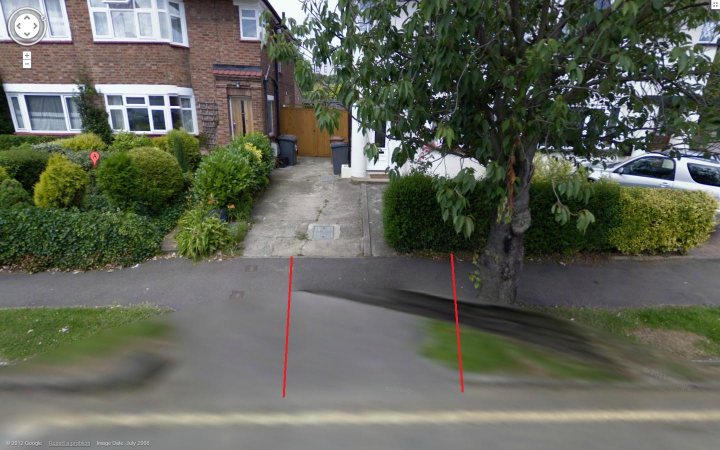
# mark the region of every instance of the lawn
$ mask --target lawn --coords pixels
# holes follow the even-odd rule
[[[578,323],[598,331],[600,337],[616,338],[620,342],[641,342],[656,350],[667,351],[687,360],[707,358],[720,356],[720,308],[698,307],[668,307],[607,310],[591,308],[542,308],[537,311]],[[468,372],[581,379],[606,379],[617,377],[602,368],[592,366],[568,356],[528,344],[511,340],[465,326],[461,323],[461,337],[463,357],[463,368]],[[427,324],[427,338],[423,347],[424,355],[452,368],[457,368],[457,357],[455,327],[452,323],[432,321]]]
[[[468,327],[461,326],[461,339],[464,371],[491,374],[506,374],[567,379],[609,380],[618,377],[601,368],[591,366],[554,352],[541,349]],[[423,354],[427,357],[436,360],[449,367],[458,368],[455,324],[437,321],[430,321],[427,326],[427,338],[423,347]]]
[[[70,359],[78,355],[87,356],[102,354],[112,348],[126,344],[140,337],[151,337],[164,333],[164,327],[156,322],[149,320],[168,310],[148,305],[132,306],[82,307],[58,308],[22,308],[0,309],[0,359],[12,362],[24,360],[39,355],[49,361],[60,359]]]

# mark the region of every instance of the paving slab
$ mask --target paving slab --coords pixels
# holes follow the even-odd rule
[[[395,254],[384,242],[382,231],[382,199],[383,185],[373,185],[369,190],[363,183],[354,183],[347,179],[342,179],[332,174],[332,165],[328,158],[299,158],[297,165],[275,170],[271,176],[270,186],[257,200],[253,212],[253,225],[245,240],[243,255],[249,257],[285,257],[296,255],[323,257],[390,256]]]

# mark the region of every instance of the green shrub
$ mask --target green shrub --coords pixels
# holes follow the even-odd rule
[[[116,153],[112,153],[100,161],[97,171],[97,182],[101,193],[109,200],[111,204],[124,209],[134,208],[136,203],[139,199],[138,192],[140,184],[139,171],[135,166],[131,157],[128,152],[120,152]]]
[[[178,163],[174,157],[154,147],[135,148],[129,152],[133,165],[137,170],[139,178],[139,187],[136,193],[136,198],[139,204],[155,212],[159,211],[174,197],[181,193],[184,185],[182,172]]]
[[[84,170],[89,171],[93,168],[93,164],[90,158],[90,151],[74,151],[66,149],[59,145],[53,142],[45,143],[33,145],[33,149],[49,154],[60,154],[66,157],[71,162],[82,166]],[[106,152],[98,152],[101,156],[100,163],[103,159],[108,153]]]
[[[577,230],[575,221],[571,220],[563,225],[558,223],[550,210],[557,200],[548,178],[541,179],[532,183],[530,191],[530,204],[532,223],[524,238],[526,251],[529,255],[563,254],[567,255],[583,252],[609,252],[614,250],[614,246],[609,240],[609,232],[618,225],[620,217],[619,204],[619,199],[621,188],[617,183],[607,182],[597,182],[592,185],[593,193],[587,205],[579,201],[569,201],[563,198],[563,202],[573,211],[588,209],[595,216],[596,222],[590,225],[584,234]]]
[[[246,144],[250,144],[260,151],[262,162],[264,176],[269,176],[275,166],[275,157],[271,147],[269,138],[262,133],[254,132],[247,135],[238,137],[231,142],[228,147],[233,149],[240,150],[244,148]]]
[[[50,209],[26,208],[28,209],[8,209],[0,210],[0,265],[8,265],[30,271],[37,271],[55,268],[66,270],[84,270],[103,267],[107,265],[133,265],[155,255],[159,250],[164,235],[156,228],[150,220],[131,213],[115,213],[85,212]]]
[[[49,160],[47,167],[40,177],[39,181],[35,187],[33,198],[36,206],[43,208],[66,208],[72,206],[81,206],[88,180],[86,172],[78,165],[71,163],[63,155],[52,155]]]
[[[64,149],[76,152],[83,151],[91,152],[92,151],[102,151],[106,150],[107,146],[103,140],[97,135],[93,133],[84,133],[73,137],[54,141],[52,142],[59,145]]]
[[[211,255],[218,251],[223,250],[229,247],[233,241],[232,236],[226,224],[216,217],[209,216],[204,208],[197,208],[189,211],[182,216],[178,222],[180,229],[176,237],[178,253],[183,256],[194,260],[198,260]]]
[[[573,220],[561,226],[555,219],[551,209],[556,200],[550,180],[542,177],[532,183],[530,191],[531,226],[524,236],[525,248],[528,255],[571,254],[586,252],[656,253],[687,250],[702,243],[713,229],[717,202],[707,194],[689,191],[627,188],[611,182],[599,182],[592,184],[593,193],[587,205],[579,201],[564,201],[572,211],[587,209],[597,218],[584,234],[578,231]],[[477,249],[484,246],[496,209],[484,199],[482,182],[470,199],[470,211],[476,223],[476,230],[471,240],[465,240],[456,234],[450,222],[443,222],[440,208],[437,203],[431,177],[419,173],[392,180],[385,193],[384,216],[385,237],[389,245],[401,252],[428,250],[442,252]]]
[[[9,134],[0,134],[0,151],[5,150],[25,144],[30,144],[30,145],[48,142],[58,139],[54,136],[19,135]]]
[[[195,170],[200,162],[201,158],[199,140],[183,130],[172,130],[165,136],[158,137],[152,139],[152,145],[174,155],[180,163],[183,157],[188,168],[184,168],[182,162],[183,171],[190,170]],[[176,144],[171,145],[172,142],[176,142]]]
[[[105,103],[102,95],[98,93],[92,81],[87,73],[81,73],[78,83],[78,94],[75,98],[82,123],[83,131],[87,133],[93,133],[100,137],[106,144],[110,144],[113,140],[113,133],[109,123],[109,116],[105,109]]]
[[[393,180],[388,186],[384,194],[384,211],[383,209],[385,239],[391,247],[403,253],[421,250],[433,250],[443,252],[471,248],[472,242],[455,233],[451,220],[445,223],[442,219],[441,209],[437,201],[431,177],[426,175],[416,173]]]
[[[225,207],[230,204],[244,204],[250,194],[251,174],[251,167],[246,157],[236,152],[225,149],[218,149],[213,152],[202,161],[195,175],[194,188],[194,193],[197,200],[207,205],[215,205],[221,207]]]
[[[714,219],[717,201],[708,194],[700,191],[661,190],[642,188],[623,188],[619,198],[620,224],[610,232],[609,240],[621,252],[631,254],[685,251],[707,240],[715,225]]]
[[[32,192],[34,186],[37,182],[41,174],[45,169],[49,158],[49,154],[32,149],[28,143],[19,147],[0,152],[0,165],[6,168],[8,174],[13,178],[20,182],[25,190]]]
[[[153,142],[149,137],[142,135],[137,135],[131,132],[121,132],[116,134],[112,143],[109,148],[112,151],[128,151],[135,148],[154,146]]]
[[[28,192],[25,190],[19,182],[10,178],[8,178],[0,182],[0,209],[5,208],[9,208],[32,207],[32,199]]]
[[[11,178],[8,173],[6,168],[1,166],[0,167],[0,182],[2,182],[7,179],[9,179]]]

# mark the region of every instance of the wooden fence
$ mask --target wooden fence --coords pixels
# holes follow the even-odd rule
[[[314,108],[298,107],[283,107],[280,112],[281,125],[280,130],[281,134],[295,135],[298,139],[298,156],[328,157],[331,155],[330,142],[330,135],[325,131],[321,131],[317,123]],[[342,110],[340,118],[340,126],[332,135],[341,137],[347,142],[349,142],[348,111]]]

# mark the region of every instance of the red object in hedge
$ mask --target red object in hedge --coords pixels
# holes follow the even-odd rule
[[[94,168],[96,167],[97,163],[100,159],[101,156],[99,152],[95,151],[94,151],[89,154],[89,158],[91,159]]]

